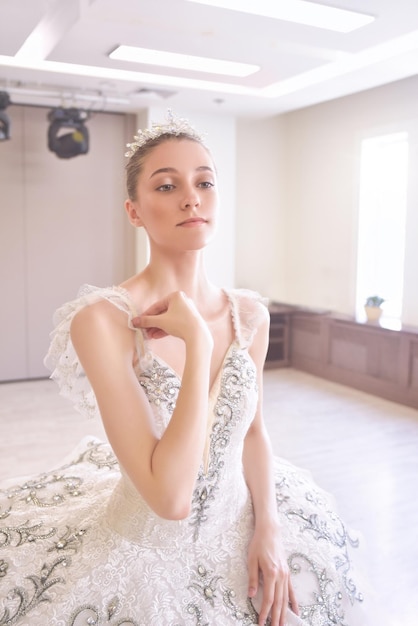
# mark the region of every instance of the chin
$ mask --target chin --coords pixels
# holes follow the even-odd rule
[[[190,245],[185,248],[186,253],[187,252],[191,252],[203,250],[208,246],[208,242],[198,244],[197,242],[195,245]]]
[[[211,231],[211,233],[200,234],[193,238],[190,238],[185,245],[186,249],[191,251],[194,250],[200,250],[205,248],[213,241],[215,233]]]

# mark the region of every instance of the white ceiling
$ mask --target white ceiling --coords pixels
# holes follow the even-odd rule
[[[76,106],[98,110],[133,111],[149,106],[171,107],[176,112],[195,110],[207,112],[222,112],[242,116],[266,116],[292,110],[398,80],[418,73],[418,0],[320,0],[323,4],[376,15],[374,22],[355,31],[345,34],[193,3],[186,0],[0,0],[0,90],[7,90],[13,103],[26,103],[56,106]],[[162,69],[109,59],[108,54],[120,44],[249,63],[259,65],[260,71],[246,78],[231,78],[183,70]],[[29,47],[31,34],[42,42],[36,50]],[[201,79],[200,88],[191,88],[187,83],[190,78]],[[65,73],[57,71],[55,62],[67,63]],[[22,47],[26,40],[26,55]]]

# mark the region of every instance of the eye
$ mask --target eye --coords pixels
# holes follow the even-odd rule
[[[203,181],[198,184],[198,187],[202,188],[207,189],[214,187],[214,183],[213,183],[210,181]]]
[[[161,191],[163,192],[172,191],[170,190],[174,189],[174,185],[169,183],[165,183],[167,184],[159,185],[161,186],[157,187],[157,191]]]

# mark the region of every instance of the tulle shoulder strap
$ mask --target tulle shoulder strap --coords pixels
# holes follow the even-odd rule
[[[251,345],[253,338],[259,327],[268,314],[267,307],[268,303],[268,299],[263,297],[257,292],[246,289],[234,289],[227,292],[231,304],[234,327],[237,340],[241,348],[247,348]]]
[[[57,310],[53,317],[54,328],[50,335],[51,341],[49,349],[44,361],[45,366],[52,372],[50,378],[56,381],[60,390],[60,394],[71,400],[78,411],[89,417],[95,417],[98,413],[96,398],[82,367],[71,341],[70,332],[71,323],[76,313],[86,306],[105,299],[127,314],[127,325],[134,330],[131,322],[137,313],[127,291],[119,287],[109,287],[101,288],[90,285],[83,285],[75,299],[66,303]],[[136,331],[137,352],[140,363],[148,357],[142,331]]]

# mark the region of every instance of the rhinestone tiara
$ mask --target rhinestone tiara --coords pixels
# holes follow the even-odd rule
[[[125,154],[126,157],[131,157],[135,153],[137,149],[145,145],[148,141],[153,140],[165,134],[177,136],[185,134],[189,137],[198,141],[203,142],[204,136],[198,133],[188,121],[186,118],[176,118],[171,109],[168,109],[167,114],[167,123],[158,123],[152,122],[151,127],[143,130],[139,129],[134,137],[134,142],[127,144],[128,151]]]

